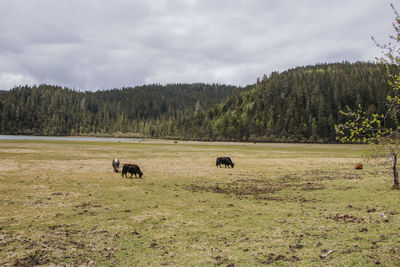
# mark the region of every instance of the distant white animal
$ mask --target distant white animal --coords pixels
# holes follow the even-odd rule
[[[112,165],[112,166],[114,170],[114,172],[118,172],[120,166],[120,162],[116,157],[114,160],[113,158]]]

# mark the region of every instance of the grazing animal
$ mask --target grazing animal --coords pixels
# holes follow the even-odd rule
[[[224,165],[226,167],[230,167],[234,168],[234,164],[235,165],[232,161],[230,157],[218,157],[216,160],[216,165],[217,167],[221,167],[221,165]]]
[[[361,162],[360,162],[356,164],[354,168],[355,169],[363,169],[363,166]]]
[[[122,171],[122,177],[127,177],[127,173],[131,173],[130,179],[131,177],[132,179],[133,174],[135,174],[135,179],[137,174],[139,175],[139,178],[141,178],[143,174],[140,169],[138,165],[132,164],[123,164]]]
[[[118,172],[120,165],[120,161],[116,158],[114,158],[112,162],[112,166],[114,170],[114,172]]]

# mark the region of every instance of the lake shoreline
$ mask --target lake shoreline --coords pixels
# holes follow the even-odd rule
[[[47,136],[25,135],[0,135],[0,140],[32,140],[55,141],[95,141],[102,142],[100,141],[111,142],[139,142],[144,139],[135,138],[121,137],[110,137],[82,136]]]

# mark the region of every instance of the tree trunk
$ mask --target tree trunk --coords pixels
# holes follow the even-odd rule
[[[393,153],[392,156],[392,165],[393,173],[393,177],[394,181],[393,179],[394,184],[393,185],[394,187],[398,187],[399,186],[399,182],[397,168],[397,153]]]

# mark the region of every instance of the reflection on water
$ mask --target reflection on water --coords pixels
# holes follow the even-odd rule
[[[42,140],[73,141],[92,141],[113,142],[137,142],[141,140],[142,139],[123,138],[93,137],[79,137],[57,136],[37,136],[17,135],[0,135],[0,140]]]

